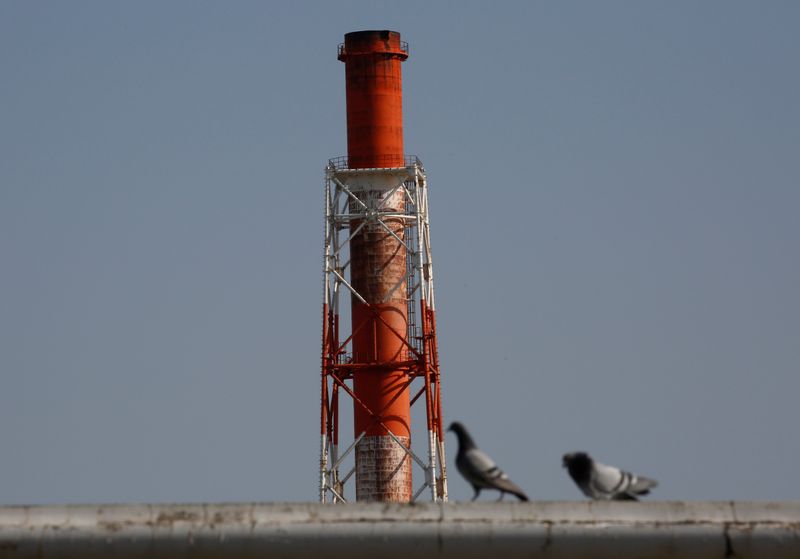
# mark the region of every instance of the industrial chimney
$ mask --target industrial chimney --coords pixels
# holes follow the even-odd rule
[[[354,472],[356,501],[410,502],[428,489],[434,502],[447,499],[432,269],[428,215],[427,183],[423,166],[415,156],[405,156],[403,142],[401,63],[408,58],[408,47],[397,32],[382,30],[347,33],[337,55],[345,64],[348,156],[331,159],[326,169],[325,204],[325,248],[323,316],[320,501],[346,502],[345,485]],[[411,405],[424,400],[427,422],[427,458],[420,458],[411,449]],[[339,442],[339,395],[344,393],[354,404],[354,437],[342,453]],[[340,324],[340,293],[350,293],[349,331]],[[412,475],[414,462],[423,469],[424,479],[415,491]],[[344,462],[353,453],[355,465],[343,476]]]

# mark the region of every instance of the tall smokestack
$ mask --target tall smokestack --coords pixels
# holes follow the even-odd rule
[[[352,297],[353,358],[357,362],[375,364],[354,374],[354,393],[372,410],[382,410],[383,425],[377,424],[363,406],[355,404],[355,435],[367,432],[356,448],[356,495],[358,501],[410,501],[412,494],[411,459],[386,432],[388,428],[405,446],[410,446],[410,416],[409,393],[404,372],[393,367],[393,362],[404,361],[408,357],[403,342],[407,332],[406,249],[391,234],[403,239],[404,227],[402,220],[385,218],[389,231],[377,222],[363,224],[361,220],[351,221],[350,230],[362,229],[352,238],[350,250],[352,286],[366,299],[364,303]],[[391,31],[361,31],[347,34],[338,59],[345,63],[346,82],[348,155],[350,168],[396,168],[404,165],[401,63],[408,55],[401,42],[399,33]],[[405,203],[403,190],[398,190],[386,200],[385,195],[398,181],[391,175],[372,174],[354,185],[356,196],[369,206],[376,200],[382,200],[384,210],[401,211]]]
[[[427,185],[423,167],[416,157],[404,156],[401,63],[408,58],[408,48],[395,31],[374,30],[348,33],[339,48],[338,59],[345,63],[348,158],[331,159],[326,170],[325,290],[323,307],[322,396],[322,430],[320,472],[320,499],[324,501],[330,492],[334,501],[346,501],[343,486],[354,472],[357,501],[410,502],[428,488],[434,501],[447,499],[433,296],[433,287],[427,207]],[[425,402],[428,434],[428,462],[411,452],[410,406],[418,399]],[[352,398],[354,409],[354,443],[339,456],[338,396],[342,391]],[[351,334],[339,333],[339,293],[350,291]],[[412,484],[412,460],[424,468],[424,481],[415,494]],[[356,466],[344,476],[339,476],[339,466],[352,451]],[[421,379],[424,385],[411,399],[411,384]]]

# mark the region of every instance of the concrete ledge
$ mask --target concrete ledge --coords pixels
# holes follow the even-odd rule
[[[460,559],[500,557],[595,559],[673,558],[690,559],[720,558],[800,559],[800,502],[535,502],[531,503],[467,503],[399,505],[381,504],[324,505],[313,503],[260,503],[246,504],[13,506],[0,508],[0,558],[98,558],[102,557],[271,558],[297,558],[315,555],[337,558],[377,557],[384,559],[419,557],[452,557]]]

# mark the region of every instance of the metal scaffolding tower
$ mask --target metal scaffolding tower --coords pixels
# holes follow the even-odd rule
[[[425,172],[419,158],[403,157],[404,166],[365,168],[350,168],[345,157],[330,160],[325,174],[325,218],[321,401],[321,432],[319,478],[319,501],[346,502],[344,486],[357,470],[357,464],[350,466],[348,460],[368,432],[364,428],[343,450],[340,442],[339,407],[342,394],[370,416],[373,425],[381,425],[390,436],[393,448],[387,455],[395,457],[385,480],[389,484],[403,462],[412,461],[424,472],[424,480],[413,493],[412,502],[427,490],[432,501],[447,502],[447,483],[441,407],[441,378],[437,349],[433,274],[428,209],[428,190]],[[375,302],[370,302],[350,281],[350,246],[361,235],[380,235],[392,239],[397,250],[405,253],[406,265],[405,275],[391,287],[385,298],[396,297],[398,290],[405,290],[407,317],[401,329],[396,323],[390,324]],[[410,405],[423,402],[427,422],[427,457],[417,456],[408,442],[395,435],[384,423],[385,411],[399,395],[411,389]],[[387,369],[403,371],[402,384],[382,409],[372,409],[356,395],[352,385],[355,373],[365,369],[370,371]],[[389,329],[402,344],[401,354],[383,363],[374,356],[354,355],[351,342],[361,329],[373,327],[377,324]],[[347,332],[340,321],[343,293],[373,312],[373,320],[361,322]],[[374,188],[376,183],[386,185],[379,189]]]

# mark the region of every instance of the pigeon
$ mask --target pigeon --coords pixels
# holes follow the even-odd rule
[[[448,431],[453,431],[458,439],[459,446],[456,458],[456,467],[461,474],[472,486],[475,492],[472,501],[476,500],[482,489],[495,489],[500,491],[500,496],[498,500],[502,500],[506,493],[514,494],[521,501],[529,501],[525,493],[515,484],[509,478],[495,463],[489,456],[478,448],[464,426],[459,422],[454,422],[449,426]]]
[[[657,486],[657,481],[609,466],[595,461],[585,452],[576,452],[563,455],[563,467],[567,468],[569,474],[584,495],[594,500],[628,500],[637,501],[639,496],[648,494],[651,489]]]

